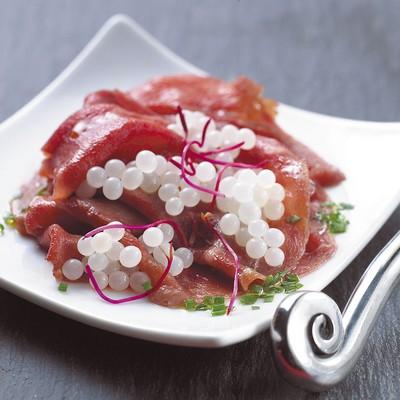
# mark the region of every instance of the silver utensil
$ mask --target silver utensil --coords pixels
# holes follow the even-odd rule
[[[337,305],[330,297],[321,292],[301,291],[292,294],[286,297],[277,308],[271,326],[271,332],[275,361],[278,369],[287,380],[296,385],[311,391],[323,391],[336,384],[346,377],[357,361],[378,316],[386,301],[400,279],[400,230],[370,264],[355,288],[342,314]]]

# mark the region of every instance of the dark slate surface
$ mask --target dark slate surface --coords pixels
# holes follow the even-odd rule
[[[333,0],[240,1],[230,0],[209,1],[149,0],[145,2],[129,0],[44,1],[0,0],[0,121],[8,117],[51,81],[77,53],[107,18],[117,12],[127,13],[179,54],[213,74],[228,78],[244,73],[265,84],[269,95],[289,104],[323,113],[351,118],[386,121],[400,120],[400,3],[396,0],[362,0],[341,2]],[[104,398],[233,399],[397,399],[400,395],[400,324],[398,309],[400,293],[394,293],[386,306],[354,371],[342,384],[320,395],[300,391],[285,383],[274,370],[268,332],[229,348],[213,350],[186,349],[148,343],[103,332],[60,317],[0,290],[0,399],[7,399],[100,399]],[[399,208],[361,254],[326,290],[342,307],[368,263],[399,227],[400,213]]]

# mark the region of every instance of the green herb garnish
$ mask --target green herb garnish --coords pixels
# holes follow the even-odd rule
[[[68,288],[68,284],[64,282],[60,282],[59,287],[58,285],[58,290],[61,292],[66,292]]]
[[[291,215],[286,218],[286,222],[291,224],[295,224],[301,220],[302,218],[299,216],[295,214]]]
[[[3,224],[0,223],[0,235],[3,235],[4,233],[4,229],[5,229]]]
[[[197,303],[194,299],[186,299],[184,302],[184,306],[187,311],[205,311],[209,310],[212,316],[221,316],[226,314],[227,308],[225,304],[225,298],[222,296],[206,296],[201,303]]]
[[[338,234],[346,232],[349,222],[345,216],[342,212],[344,210],[350,210],[354,208],[354,206],[350,204],[346,203],[325,202],[321,203],[321,207],[319,211],[315,213],[315,218],[320,221],[325,223],[328,228],[330,233]]]
[[[276,293],[290,293],[300,289],[303,285],[301,284],[297,275],[286,271],[282,271],[275,274],[266,276],[263,285],[257,284],[251,285],[248,292],[239,297],[240,303],[244,305],[254,305],[260,298],[265,302],[272,302]]]
[[[144,290],[147,291],[151,289],[152,287],[152,285],[150,281],[147,281],[142,284],[144,285],[142,285]]]
[[[9,227],[11,228],[15,228],[16,224],[16,219],[15,215],[9,213],[5,215],[3,219],[5,224]]]

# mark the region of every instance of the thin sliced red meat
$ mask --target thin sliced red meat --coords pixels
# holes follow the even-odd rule
[[[279,127],[274,120],[275,110],[275,103],[262,97],[262,88],[253,81],[244,77],[240,77],[231,82],[226,82],[215,78],[190,75],[177,75],[156,78],[131,91],[130,96],[159,114],[175,114],[178,105],[184,108],[203,112],[218,121],[231,123],[241,127],[247,127],[253,129],[257,134],[277,139],[290,149],[294,153],[307,161],[311,177],[323,186],[334,185],[344,180],[344,174],[337,168],[327,162],[306,146],[293,138]]]

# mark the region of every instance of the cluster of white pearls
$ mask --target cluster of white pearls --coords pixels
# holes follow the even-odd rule
[[[272,171],[265,169],[257,172],[251,169],[241,169],[233,175],[227,176],[221,180],[219,190],[226,197],[217,199],[217,207],[225,213],[219,222],[220,230],[227,236],[234,236],[237,244],[246,248],[247,255],[254,259],[264,257],[267,264],[274,267],[282,264],[284,260],[284,253],[280,248],[285,240],[284,234],[278,229],[269,227],[265,220],[278,220],[284,215],[284,206],[282,202],[285,196],[284,188],[276,182],[276,177]]]
[[[80,237],[77,246],[79,253],[83,256],[83,260],[70,259],[65,262],[62,268],[63,275],[70,280],[78,280],[83,274],[86,263],[90,265],[99,287],[103,289],[109,286],[112,290],[123,291],[130,286],[134,291],[139,293],[144,291],[143,285],[151,280],[146,273],[139,271],[137,267],[142,258],[142,252],[136,245],[124,246],[120,241],[126,232],[124,228],[114,228],[98,233],[91,237]],[[146,229],[140,239],[156,260],[166,268],[170,250],[170,244],[174,235],[174,229],[168,224],[160,224],[159,226]],[[179,275],[183,269],[191,266],[193,262],[193,254],[188,248],[180,248],[173,252],[173,259],[170,271],[171,276]],[[115,225],[121,224],[116,221],[108,225]]]

